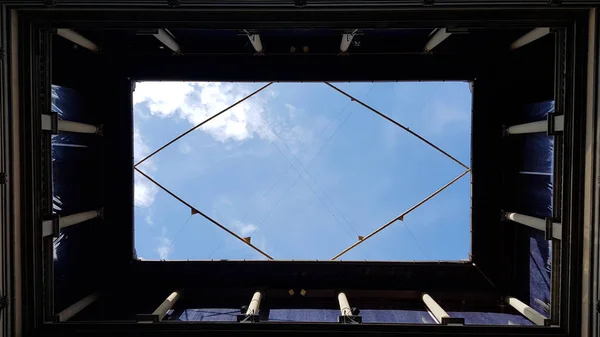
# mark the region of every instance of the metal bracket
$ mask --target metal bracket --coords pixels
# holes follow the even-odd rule
[[[137,314],[136,316],[136,320],[137,322],[154,323],[159,322],[159,317],[158,315],[150,314]]]
[[[53,7],[57,6],[57,1],[55,0],[45,0],[44,2],[44,6],[47,7]]]
[[[180,0],[168,0],[168,6],[171,8],[176,8],[180,6],[181,2]]]
[[[307,3],[307,0],[294,0],[294,6],[297,8],[302,8],[306,7]]]
[[[55,112],[53,112],[49,114],[44,114],[43,113],[41,122],[42,124],[42,130],[50,131],[54,135],[58,134],[58,114]]]
[[[254,315],[250,315],[240,314],[241,315],[237,315],[237,322],[240,323],[250,323],[259,322],[260,320],[259,315],[253,314]]]
[[[452,317],[443,317],[442,320],[441,324],[444,325],[464,325],[464,318]]]
[[[548,113],[547,116],[547,124],[548,122],[547,131],[547,135],[550,136],[554,135],[556,134],[555,127],[555,122],[554,113]]]
[[[553,238],[553,227],[554,219],[551,217],[546,217],[545,219],[546,223],[545,238],[547,240],[552,240]]]
[[[347,315],[345,316],[342,315],[338,316],[338,323],[347,324],[358,324],[362,323],[362,316],[358,315],[353,315],[349,316]]]
[[[58,214],[54,214],[50,217],[52,218],[47,219],[42,222],[42,236],[45,237],[49,236],[56,237],[58,236],[60,229],[60,217]]]

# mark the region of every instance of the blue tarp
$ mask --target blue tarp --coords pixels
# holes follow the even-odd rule
[[[479,312],[447,312],[451,317],[464,318],[465,320],[465,324],[482,325],[534,325],[529,320],[518,314],[499,313]]]
[[[298,322],[337,323],[340,310],[332,309],[269,309],[271,310],[261,310],[260,315],[263,322]],[[360,314],[364,323],[431,324],[436,324],[430,314],[424,310],[367,309],[361,310]],[[458,317],[465,318],[465,324],[490,325],[533,325],[530,321],[518,314],[479,312],[448,312],[453,317]],[[225,322],[235,322],[240,311],[239,309],[227,308],[207,308],[203,309],[185,309],[177,319],[181,321],[202,321]]]
[[[514,194],[514,211],[520,213],[540,218],[552,217],[553,211],[554,137],[542,133],[512,136],[515,140],[513,151],[520,151],[520,160],[514,168],[512,183],[515,187]],[[533,309],[547,316],[547,306],[550,301],[551,242],[546,240],[544,232],[524,227],[519,233],[528,236],[530,253],[529,257],[529,299],[524,299]],[[519,123],[523,123],[546,120],[548,114],[554,112],[554,101],[545,101],[524,106]]]
[[[103,205],[102,172],[104,163],[102,156],[101,140],[95,135],[85,135],[65,133],[52,136],[53,203],[53,212],[62,216],[97,209]],[[55,309],[59,311],[91,293],[93,285],[94,257],[99,235],[94,235],[94,230],[101,219],[88,220],[85,225],[76,225],[63,229],[54,243]],[[52,110],[58,114],[59,119],[88,123],[96,123],[86,106],[83,98],[75,90],[52,85]]]

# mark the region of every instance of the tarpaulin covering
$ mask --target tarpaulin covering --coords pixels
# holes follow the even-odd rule
[[[500,313],[478,312],[447,312],[451,317],[464,318],[465,324],[484,325],[533,325],[533,323],[521,315],[519,314]]]
[[[504,206],[505,210],[519,213],[543,219],[547,217],[552,217],[553,211],[554,155],[554,136],[550,136],[544,133],[510,135],[506,142],[507,148],[506,155],[509,160],[505,186],[510,192]],[[548,316],[547,310],[550,299],[550,281],[552,248],[551,242],[546,240],[544,232],[524,226],[517,225],[516,235],[528,242],[529,253],[527,257],[529,261],[528,266],[529,274],[528,285],[523,284],[521,293],[529,295],[520,299],[542,314]],[[537,103],[525,105],[517,116],[516,124],[547,120],[548,113],[554,113],[554,101],[545,101]]]
[[[285,322],[307,322],[336,323],[340,314],[339,310],[335,309],[268,309],[260,311],[260,321]],[[369,309],[360,311],[363,323],[433,324],[437,323],[428,312],[424,310]],[[482,312],[450,312],[450,316],[465,318],[465,324],[490,325],[531,325],[532,323],[522,316],[517,314]],[[207,308],[205,309],[188,309],[183,311],[177,319],[181,321],[203,321],[236,322],[240,309]]]
[[[60,133],[52,136],[53,212],[61,216],[98,209],[103,205],[102,173],[103,160],[102,141],[97,135],[84,135],[72,133]],[[94,230],[102,220],[94,219],[87,222],[62,229],[59,236],[54,242],[55,312],[59,311],[90,294],[93,288],[94,259],[99,233],[94,234]],[[75,90],[58,86],[52,86],[52,111],[57,113],[59,119],[87,123],[95,123],[95,118],[89,113],[82,96]]]

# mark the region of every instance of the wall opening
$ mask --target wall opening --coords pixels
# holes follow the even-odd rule
[[[298,260],[443,261],[468,260],[470,250],[470,212],[471,94],[468,82],[379,82],[317,83],[137,82],[133,94],[135,173],[135,247],[138,260],[218,260],[267,259]],[[155,153],[175,138],[201,123],[204,124]],[[398,220],[379,232],[369,235],[394,219]],[[218,116],[210,118],[241,100],[243,101]],[[244,99],[266,85],[264,89]],[[377,112],[400,124],[395,124]]]

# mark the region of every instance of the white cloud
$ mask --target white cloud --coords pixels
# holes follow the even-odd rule
[[[161,232],[161,236],[156,239],[160,242],[156,250],[161,260],[167,260],[169,257],[169,255],[172,250],[172,240],[170,240],[167,236],[167,231],[166,227],[162,227]]]
[[[149,154],[150,150],[148,146],[142,137],[140,130],[136,127],[134,125],[134,160],[136,163],[142,159]]]
[[[133,96],[135,105],[145,103],[153,116],[168,117],[175,116],[188,121],[192,125],[196,125],[228,107],[251,93],[247,88],[231,83],[205,82],[198,83],[188,82],[138,82]],[[274,94],[261,96],[259,94],[243,102],[201,127],[202,130],[208,133],[216,140],[224,142],[230,139],[240,141],[251,138],[256,134],[261,136],[260,128],[264,123],[262,116],[268,99],[272,98]]]
[[[134,205],[138,207],[150,207],[153,203],[159,189],[150,181],[136,172],[134,178]],[[134,161],[136,162],[142,159],[149,154],[150,151],[141,134],[138,128],[134,126]],[[150,159],[143,164],[143,169],[151,171],[155,169]]]
[[[148,214],[145,218],[146,223],[152,226],[154,223],[152,217],[149,215]]]
[[[146,208],[152,205],[158,191],[157,187],[153,185],[153,183],[149,181],[144,177],[139,174],[136,174],[134,180],[134,203],[136,207],[142,207]]]
[[[192,149],[192,148],[189,143],[185,142],[182,142],[179,148],[180,152],[183,154],[187,154],[191,153]]]
[[[289,115],[290,118],[294,118],[296,115],[297,108],[293,105],[288,103],[285,103],[284,106],[288,109]]]
[[[258,230],[258,227],[253,224],[248,223],[238,222],[236,226],[241,237],[246,237],[251,234]]]

